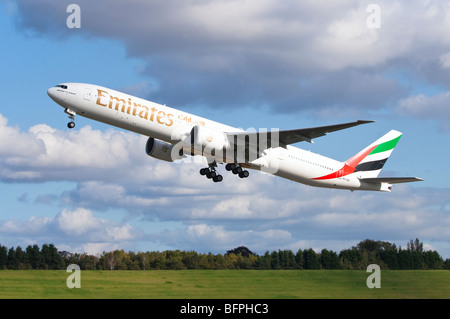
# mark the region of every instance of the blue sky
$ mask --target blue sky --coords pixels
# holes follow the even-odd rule
[[[418,237],[428,249],[435,249],[446,258],[450,257],[450,199],[448,195],[450,116],[450,43],[449,6],[441,1],[413,4],[380,0],[381,28],[367,28],[367,1],[347,1],[324,6],[318,3],[273,0],[240,2],[226,1],[134,1],[124,6],[121,1],[78,1],[81,11],[81,29],[69,29],[66,25],[68,1],[39,1],[9,0],[0,2],[1,64],[2,76],[0,118],[0,186],[1,192],[0,243],[8,246],[53,243],[59,248],[72,251],[96,253],[111,249],[144,250],[181,249],[220,253],[243,244],[259,253],[275,249],[326,248],[340,251],[368,238],[393,242],[404,247],[409,240]],[[212,185],[199,175],[197,166],[162,163],[145,155],[143,137],[77,116],[77,128],[71,132],[66,128],[67,116],[46,94],[46,89],[61,82],[85,82],[106,86],[241,128],[301,128],[364,119],[375,119],[375,123],[334,133],[299,147],[341,160],[347,159],[391,129],[403,132],[403,137],[383,170],[382,175],[422,177],[426,182],[395,186],[392,193],[384,194],[317,189],[255,172],[246,181],[227,176],[223,183]]]

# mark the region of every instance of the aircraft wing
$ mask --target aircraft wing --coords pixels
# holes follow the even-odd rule
[[[371,123],[375,121],[370,121],[358,120],[358,121],[340,124],[325,126],[309,128],[277,131],[275,134],[278,134],[279,138],[279,142],[280,146],[283,146],[300,142],[306,141],[313,144],[313,139],[326,135],[328,133],[344,129],[363,124]],[[263,133],[266,138],[270,141],[272,132],[268,131],[266,132],[248,132],[226,133],[230,138],[235,136],[245,138],[245,136],[257,135],[258,136]]]

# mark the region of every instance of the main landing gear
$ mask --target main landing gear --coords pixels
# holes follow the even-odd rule
[[[217,173],[216,168],[218,163],[214,162],[210,164],[209,164],[207,168],[204,168],[200,169],[200,175],[205,176],[209,179],[211,179],[215,182],[220,182],[223,180],[223,176]],[[232,171],[233,174],[237,175],[241,178],[246,178],[249,176],[249,172],[237,164],[230,163],[225,165],[225,167],[227,171]]]
[[[67,126],[69,129],[73,129],[75,126],[74,117],[75,119],[76,112],[73,111],[73,110],[66,108],[64,112],[69,115],[69,119],[71,119],[71,120],[67,125]]]
[[[200,174],[207,177],[208,179],[212,179],[215,182],[220,182],[223,180],[223,176],[217,173],[216,170],[217,164],[218,163],[214,162],[210,164],[209,163],[209,167],[200,169]]]
[[[249,172],[240,166],[232,163],[230,163],[225,165],[225,167],[227,171],[232,171],[233,174],[237,175],[241,178],[246,178],[249,176]]]

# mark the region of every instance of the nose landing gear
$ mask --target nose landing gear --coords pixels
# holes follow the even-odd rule
[[[75,124],[74,119],[76,114],[77,113],[72,110],[68,108],[66,108],[64,112],[69,115],[69,119],[71,119],[71,120],[67,125],[68,128],[71,129],[75,127]]]

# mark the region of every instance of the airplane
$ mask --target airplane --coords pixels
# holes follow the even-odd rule
[[[374,122],[361,120],[340,124],[309,128],[286,130],[243,130],[220,123],[111,89],[96,85],[80,83],[62,83],[48,89],[47,93],[52,100],[64,108],[64,112],[69,116],[70,121],[67,125],[71,129],[75,127],[74,118],[78,115],[143,135],[148,136],[145,148],[146,154],[157,159],[172,162],[180,161],[199,155],[207,159],[207,167],[200,169],[200,174],[215,182],[221,182],[223,177],[217,170],[219,164],[225,164],[225,169],[242,178],[246,178],[250,175],[248,169],[258,170],[310,186],[337,189],[377,191],[390,192],[393,184],[421,181],[424,179],[413,177],[377,177],[403,133],[392,130],[344,162],[338,161],[291,145],[301,142],[313,143],[314,139],[336,131]]]

